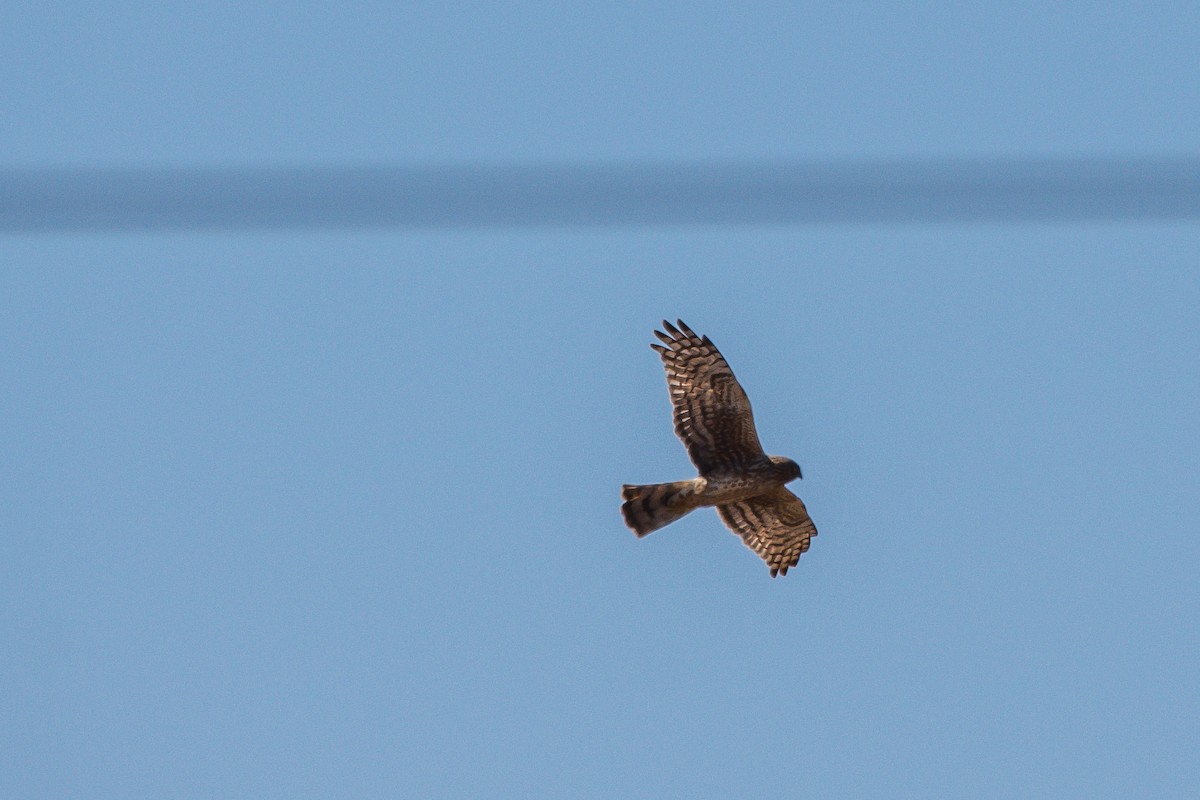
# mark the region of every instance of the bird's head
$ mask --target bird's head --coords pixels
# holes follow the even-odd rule
[[[770,456],[770,461],[776,465],[784,468],[784,474],[787,475],[786,481],[802,478],[802,472],[800,467],[794,460],[781,456]]]

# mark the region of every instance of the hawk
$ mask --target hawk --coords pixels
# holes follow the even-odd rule
[[[622,514],[627,525],[641,538],[702,506],[715,506],[722,521],[765,561],[773,578],[796,565],[817,532],[802,501],[784,485],[802,476],[800,466],[789,458],[765,455],[757,435],[749,399],[720,352],[707,336],[699,337],[680,319],[676,325],[663,321],[665,332],[653,331],[662,344],[651,344],[663,360],[673,408],[674,429],[698,470],[700,477],[671,483],[623,486]]]

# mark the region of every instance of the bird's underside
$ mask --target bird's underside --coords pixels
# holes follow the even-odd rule
[[[699,337],[679,319],[676,326],[664,321],[665,332],[654,331],[663,344],[651,344],[663,360],[672,402],[675,430],[700,474],[698,478],[670,483],[624,486],[622,512],[625,522],[640,538],[672,522],[698,507],[714,506],[724,523],[767,563],[773,577],[795,566],[817,532],[802,501],[784,486],[788,481],[801,477],[799,467],[789,459],[765,454],[758,440],[749,400],[723,357],[707,337]]]

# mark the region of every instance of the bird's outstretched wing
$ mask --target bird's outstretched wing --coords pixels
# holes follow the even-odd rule
[[[717,507],[718,513],[727,526],[766,562],[773,578],[778,574],[786,574],[789,568],[797,565],[800,555],[809,549],[811,538],[817,535],[817,531],[802,501],[784,487],[778,487],[773,492]]]
[[[701,474],[742,469],[763,459],[764,454],[755,429],[750,401],[722,355],[707,337],[699,337],[679,319],[677,327],[664,320],[665,333],[656,330],[655,335],[664,343],[651,345],[660,355],[664,363],[673,409],[675,431],[686,447],[691,459]]]

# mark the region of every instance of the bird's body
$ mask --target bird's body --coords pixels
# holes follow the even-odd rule
[[[711,472],[705,477],[695,479],[704,482],[705,486],[700,493],[707,502],[702,504],[716,506],[745,499],[762,494],[765,486],[774,485],[781,487],[788,482],[799,477],[798,468],[791,460],[783,459],[777,462],[768,457],[759,463],[750,465],[744,470],[718,472]]]
[[[725,523],[768,563],[772,576],[785,573],[807,549],[816,531],[801,500],[784,487],[787,482],[802,477],[800,467],[788,457],[766,455],[759,444],[749,400],[719,351],[706,337],[699,337],[680,320],[677,327],[664,321],[666,333],[654,331],[664,345],[652,345],[661,355],[666,369],[674,413],[675,429],[700,473],[698,478],[670,483],[624,486],[622,511],[625,521],[641,538],[699,507],[714,506]]]

